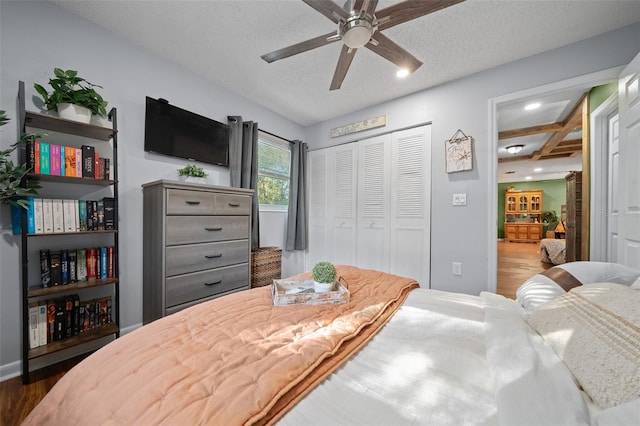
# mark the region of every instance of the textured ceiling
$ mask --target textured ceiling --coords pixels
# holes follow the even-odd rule
[[[334,31],[335,24],[301,1],[217,1],[117,1],[95,0],[74,1],[52,0],[58,5],[101,26],[226,88],[305,126],[310,125],[496,66],[562,46],[640,21],[640,1],[544,0],[470,0],[386,30],[384,34],[422,61],[424,65],[403,81],[395,78],[395,66],[367,49],[359,49],[340,90],[328,91],[341,47],[338,42],[269,64],[259,58],[262,54]],[[381,0],[378,10],[399,2]]]

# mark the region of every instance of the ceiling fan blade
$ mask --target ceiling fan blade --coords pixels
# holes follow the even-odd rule
[[[352,49],[345,45],[343,45],[341,52],[334,74],[330,87],[330,90],[336,90],[340,88],[343,81],[356,53],[357,49]]]
[[[336,34],[333,32],[308,40],[286,47],[274,51],[261,56],[262,59],[269,63],[295,55],[306,51],[326,45],[338,40],[340,38],[332,38]]]
[[[331,20],[335,23],[339,23],[340,19],[345,20],[349,17],[349,13],[342,8],[342,7],[330,0],[302,0],[307,4]]]
[[[399,67],[407,70],[411,73],[418,69],[423,63],[408,52],[381,33],[375,33],[373,39],[378,43],[368,43],[365,47],[393,63]]]
[[[354,9],[360,11],[360,16],[369,15],[373,15],[378,3],[378,0],[356,0],[355,4]]]
[[[378,30],[380,31],[417,18],[437,11],[464,1],[465,0],[408,0],[380,10],[376,13],[376,17],[379,23]]]

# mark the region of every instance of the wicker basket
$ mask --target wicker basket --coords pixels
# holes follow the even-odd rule
[[[259,287],[271,285],[274,279],[281,279],[281,258],[282,250],[277,247],[261,247],[256,249],[252,250],[251,257],[251,287]]]

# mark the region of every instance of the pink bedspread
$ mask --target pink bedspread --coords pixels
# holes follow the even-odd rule
[[[203,303],[147,325],[111,343],[86,359],[64,376],[27,418],[24,424],[213,424],[226,425],[271,423],[370,339],[394,313],[412,289],[418,287],[417,281],[375,271],[342,266],[337,270],[349,283],[352,298],[348,304],[331,305],[275,307],[271,300],[269,287],[263,287],[241,292]]]

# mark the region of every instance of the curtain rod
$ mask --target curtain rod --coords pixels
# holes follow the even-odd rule
[[[277,135],[270,132],[266,131],[262,129],[259,129],[260,131],[269,135],[283,140],[290,143],[290,144],[294,144],[294,142],[292,141]]]

